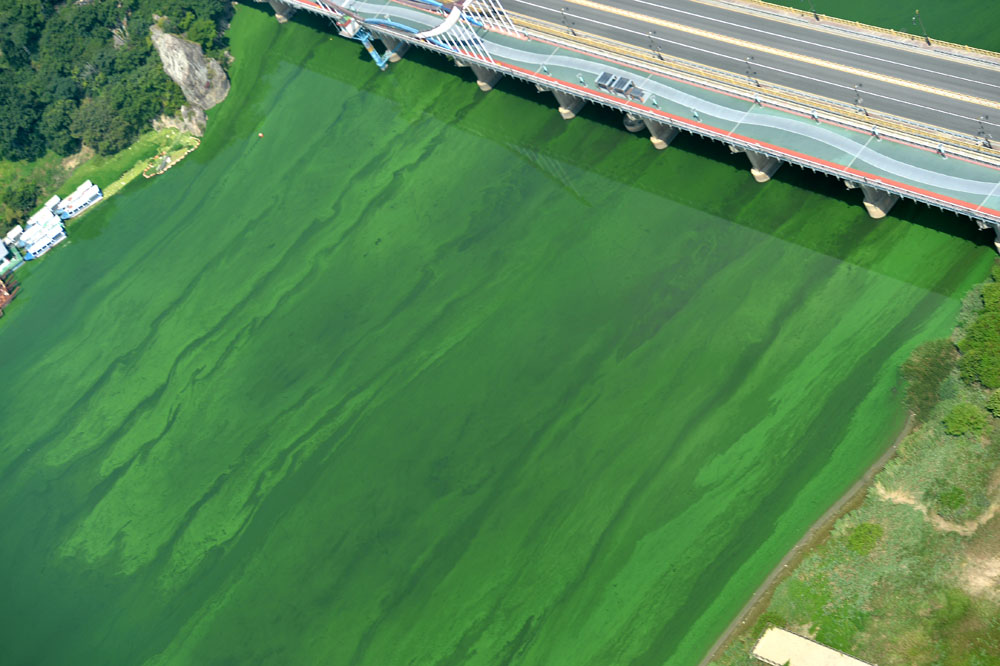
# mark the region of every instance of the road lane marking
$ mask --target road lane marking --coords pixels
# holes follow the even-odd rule
[[[874,97],[938,114],[969,121],[971,127],[978,122],[976,117],[969,116],[876,92],[865,91],[865,97]],[[823,79],[765,64],[754,62],[756,67],[780,73],[793,78],[798,78],[850,92],[856,90],[851,86]],[[656,35],[658,41],[689,50],[707,54],[735,62],[743,62],[744,59]],[[643,37],[648,35],[635,30],[581,15],[569,14],[566,15],[593,24]],[[517,3],[526,5],[555,14],[560,14],[559,10],[524,0],[513,0]],[[613,38],[603,37],[576,28],[575,33],[588,36],[604,42],[615,42]],[[727,75],[736,79],[746,77],[735,72],[719,69]],[[985,125],[1000,131],[1000,124],[989,121],[983,121]],[[618,42],[632,49],[642,49],[629,42]],[[516,16],[525,16],[529,23],[540,20],[512,12]],[[802,94],[823,97],[820,93],[798,91]],[[686,59],[676,56],[670,56],[673,60],[683,61]],[[846,103],[834,98],[826,98],[841,104]],[[949,132],[961,132],[956,129],[944,129]],[[649,57],[649,62],[654,64],[658,62]],[[689,61],[696,65],[697,61]],[[884,113],[892,113],[874,109]],[[969,132],[962,133],[971,136]],[[567,33],[566,38],[571,39]]]
[[[800,43],[808,46],[861,57],[909,69],[921,71],[933,71],[934,74],[962,81],[1000,89],[999,85],[938,70],[929,70],[924,67],[877,56],[858,52],[836,46],[821,44],[797,37],[789,36],[759,28],[740,24],[722,19],[677,8],[665,6],[646,0],[631,0],[636,3],[649,6],[660,10],[669,11],[729,26]],[[832,36],[829,32],[819,30],[810,24],[806,24],[804,28]],[[923,57],[932,57],[937,55],[922,52],[918,54]],[[887,48],[907,49],[896,45]],[[966,63],[962,63],[968,66],[976,66]]]
[[[994,109],[1000,110],[1000,102],[984,99],[873,72],[855,67],[833,63],[822,59],[795,53],[745,40],[728,37],[711,32],[627,10],[612,7],[588,0],[565,0],[572,4],[623,17],[716,41],[819,67],[874,80],[964,102]]]
[[[854,39],[910,52],[915,48],[912,42],[923,42],[926,38],[904,31],[845,19],[830,15],[822,14],[814,22],[815,12],[808,12],[792,7],[777,5],[765,0],[689,0],[690,2],[767,20],[805,27],[811,30],[831,34],[844,31]],[[1000,69],[1000,53],[959,43],[948,42],[938,38],[930,40],[936,48],[920,49],[922,55],[992,70]],[[956,53],[940,50],[941,48],[962,52]]]

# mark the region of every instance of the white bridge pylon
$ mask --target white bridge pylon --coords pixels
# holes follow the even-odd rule
[[[465,0],[459,4],[453,5],[442,23],[431,29],[415,34],[417,38],[437,42],[456,52],[491,63],[496,63],[487,50],[485,41],[473,29],[479,27],[516,36],[521,34],[514,25],[498,0]]]

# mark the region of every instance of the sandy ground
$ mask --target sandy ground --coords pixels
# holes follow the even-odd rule
[[[962,576],[963,587],[969,592],[975,595],[984,596],[995,598],[1000,597],[1000,556],[988,558],[970,557],[963,569]]]
[[[747,603],[709,650],[698,666],[705,666],[720,654],[737,633],[747,625],[752,625],[767,608],[776,588],[796,567],[810,550],[826,538],[839,518],[860,505],[875,475],[880,472],[897,451],[899,445],[912,430],[915,424],[915,415],[911,413],[899,435],[883,455],[870,466],[863,476],[850,487],[806,532],[756,590]]]

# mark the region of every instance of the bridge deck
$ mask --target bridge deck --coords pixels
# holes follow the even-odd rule
[[[864,183],[994,224],[1000,223],[1000,152],[977,146],[974,137],[943,134],[931,126],[909,126],[891,119],[863,116],[852,108],[826,104],[819,97],[796,97],[796,93],[764,82],[759,87],[747,76],[702,76],[695,64],[686,65],[625,44],[567,28],[522,17],[517,22],[526,28],[526,38],[480,29],[475,29],[493,60],[485,63],[472,52],[454,54],[463,60],[564,91],[586,99],[669,124],[858,183]],[[425,5],[405,0],[345,0],[336,4],[365,19],[388,20],[420,31],[439,25],[444,17]],[[595,80],[604,72],[629,77],[646,93],[642,100],[627,100],[599,89]],[[368,27],[435,50],[449,52],[397,30],[376,23]],[[328,10],[311,0],[285,0],[289,4],[325,14]],[[948,141],[945,158],[939,151],[939,140]]]
[[[739,6],[696,0],[558,0],[505,0],[506,9],[551,22],[729,71],[744,77],[749,69],[758,79],[853,104],[860,97],[863,107],[970,134],[978,132],[980,116],[995,116],[983,123],[993,135],[1000,135],[1000,66],[986,61],[955,57],[929,49],[919,40],[909,45],[871,39],[862,33],[839,29],[827,22],[782,20],[741,10]]]

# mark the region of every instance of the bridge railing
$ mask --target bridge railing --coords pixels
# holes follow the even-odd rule
[[[946,49],[975,55],[994,64],[1000,64],[1000,53],[967,45],[955,43],[864,23],[812,12],[776,4],[762,0],[715,0],[715,2],[736,6],[753,6],[769,13],[781,15],[785,14],[792,15],[803,21],[831,24],[853,32],[872,32],[883,36],[894,42],[913,42],[923,44],[929,41],[931,45]]]
[[[858,106],[754,79],[672,56],[665,55],[577,30],[573,30],[521,15],[514,15],[517,23],[539,36],[572,48],[583,47],[596,57],[612,53],[627,60],[624,64],[640,67],[740,96],[752,101],[848,126],[858,130],[904,141],[936,152],[945,145],[953,155],[1000,166],[1000,150],[984,145],[968,135],[869,110],[860,111]]]
[[[467,64],[471,64],[534,84],[540,89],[557,90],[578,98],[654,121],[669,124],[678,128],[734,147],[739,150],[755,152],[851,183],[873,187],[918,202],[969,217],[982,224],[986,223],[1000,228],[1000,216],[983,210],[981,205],[976,206],[924,191],[915,190],[853,172],[849,168],[814,159],[804,155],[768,146],[698,122],[673,116],[666,117],[649,108],[624,99],[611,99],[598,91],[585,89],[500,62],[488,61],[475,54],[459,52],[432,42],[416,38],[413,33],[401,31],[385,25],[368,23],[368,29],[377,36],[384,36],[448,56]],[[325,5],[321,8],[309,0],[282,0],[286,3],[327,16],[330,8]]]

